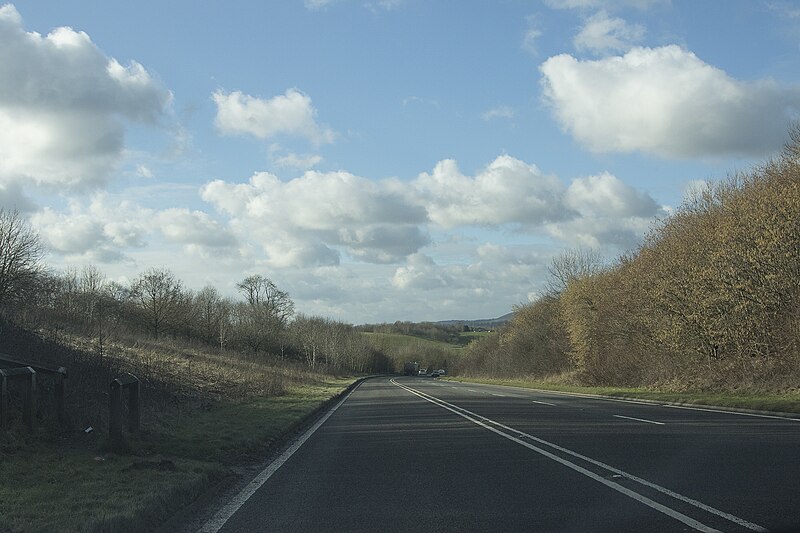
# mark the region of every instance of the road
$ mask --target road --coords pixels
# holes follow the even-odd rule
[[[207,532],[280,531],[788,531],[800,530],[800,420],[729,413],[413,377],[373,378],[362,383],[302,442],[298,442],[216,515],[202,530]]]

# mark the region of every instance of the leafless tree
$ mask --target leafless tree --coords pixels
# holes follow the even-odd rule
[[[269,279],[260,275],[250,275],[237,284],[237,288],[245,297],[249,306],[264,308],[283,328],[294,313],[294,305],[287,292],[281,290]]]
[[[169,269],[161,269],[151,268],[134,281],[131,288],[131,297],[142,313],[150,331],[155,338],[162,334],[165,328],[178,314],[183,302],[183,293],[181,283]]]
[[[0,210],[0,306],[4,307],[24,299],[26,295],[35,290],[37,282],[43,272],[42,260],[44,252],[38,233],[33,230],[27,221],[23,220],[17,211]]]
[[[571,282],[599,273],[603,268],[602,256],[594,250],[580,248],[566,250],[554,258],[548,268],[550,278],[546,284],[545,295],[553,297],[562,293]]]

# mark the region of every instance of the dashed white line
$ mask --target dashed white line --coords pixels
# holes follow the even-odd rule
[[[716,529],[642,495],[630,489],[607,479],[572,462],[520,439],[525,438],[602,468],[653,489],[666,495],[756,532],[767,532],[768,530],[759,525],[722,511],[601,462],[534,436],[517,430],[478,414],[430,395],[398,383],[392,378],[392,383],[425,400],[454,413],[484,428],[570,468],[621,493],[685,524],[699,531],[716,532]]]
[[[550,406],[557,406],[557,404],[542,401],[532,400],[532,403],[540,404]]]
[[[614,417],[631,420],[646,423],[658,425],[665,425],[665,423],[661,422],[644,419],[632,417],[621,415],[613,415]]]

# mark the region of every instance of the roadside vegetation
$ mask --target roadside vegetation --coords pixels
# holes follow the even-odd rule
[[[470,344],[456,366],[459,375],[486,378],[524,378],[532,382],[580,386],[625,387],[665,392],[735,396],[758,396],[777,409],[791,404],[774,398],[796,398],[800,381],[800,202],[800,127],[791,131],[791,141],[779,155],[754,169],[698,189],[674,214],[654,226],[641,247],[609,264],[590,251],[572,250],[558,257],[552,262],[550,286],[537,301],[517,308],[514,318],[497,333]],[[730,401],[717,397],[715,403]]]
[[[263,275],[252,275],[238,282],[239,298],[224,298],[213,286],[191,291],[168,269],[148,269],[127,285],[110,281],[94,266],[57,273],[47,268],[37,235],[15,211],[0,214],[0,359],[8,357],[43,367],[67,367],[66,424],[56,422],[52,383],[46,374],[37,375],[38,400],[36,422],[32,432],[21,424],[22,387],[10,386],[10,426],[0,429],[0,531],[150,531],[216,483],[232,479],[233,467],[263,460],[273,446],[362,375],[391,371],[390,361],[349,324],[296,313],[290,296]],[[141,381],[141,431],[134,435],[126,433],[125,447],[112,450],[108,436],[110,381],[127,373],[132,373]]]
[[[406,362],[418,362],[422,368],[449,370],[455,365],[466,347],[474,340],[490,334],[485,330],[481,329],[477,331],[472,327],[464,325],[448,325],[429,323],[396,322],[392,324],[375,324],[357,326],[357,330],[363,334],[375,351],[385,355],[393,369],[401,370]]]

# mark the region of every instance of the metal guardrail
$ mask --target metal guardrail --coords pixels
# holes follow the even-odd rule
[[[0,354],[0,373],[2,384],[0,392],[0,428],[7,426],[9,413],[9,397],[8,384],[9,380],[18,381],[27,379],[29,383],[26,387],[23,409],[23,420],[28,427],[32,427],[35,420],[37,396],[36,378],[47,376],[53,379],[54,401],[58,422],[63,427],[66,423],[65,399],[67,371],[65,367],[52,367],[29,363],[12,358],[4,354]]]
[[[27,367],[18,367],[14,368],[0,369],[0,427],[7,427],[9,416],[9,404],[8,385],[10,380],[26,382],[23,405],[23,421],[28,428],[32,430],[36,412],[36,371],[29,366]]]
[[[109,430],[110,443],[112,450],[124,449],[125,443],[123,432],[123,390],[128,389],[128,430],[132,433],[138,433],[140,424],[140,380],[132,374],[128,373],[111,381],[110,385]]]

